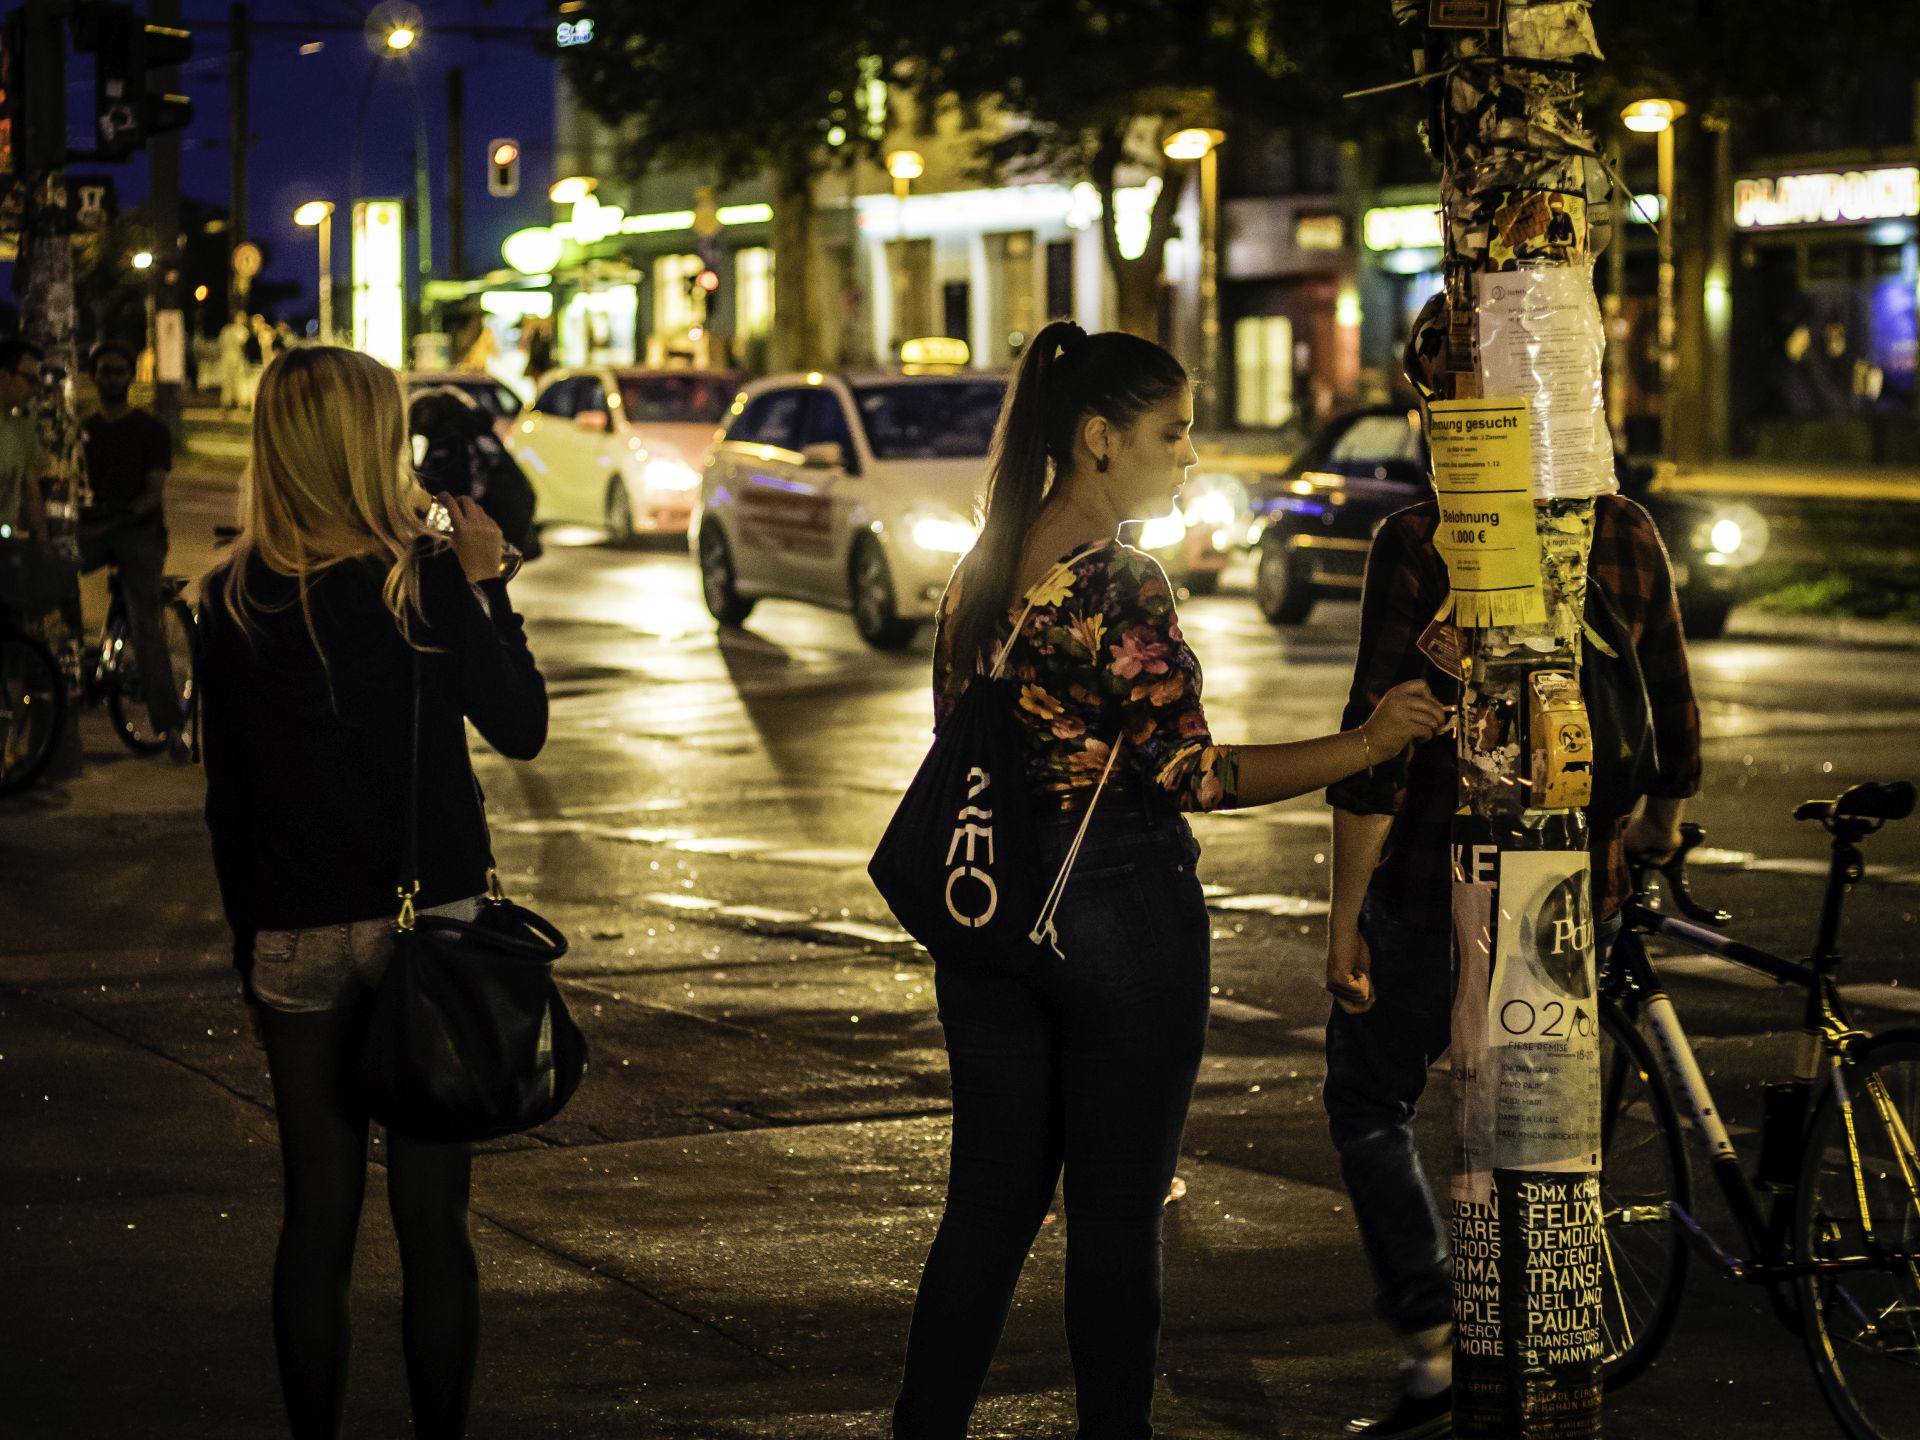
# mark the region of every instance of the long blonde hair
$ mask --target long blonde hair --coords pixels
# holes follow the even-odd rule
[[[250,461],[242,480],[241,526],[222,585],[225,606],[244,630],[250,628],[247,611],[261,608],[246,585],[249,562],[256,554],[273,573],[295,578],[308,632],[320,649],[307,596],[316,575],[343,561],[379,555],[390,564],[381,594],[401,634],[411,642],[410,616],[418,614],[419,579],[414,557],[419,538],[430,533],[423,518],[428,498],[409,465],[406,399],[397,373],[367,355],[343,347],[319,345],[290,349],[271,362],[260,382],[253,415]]]

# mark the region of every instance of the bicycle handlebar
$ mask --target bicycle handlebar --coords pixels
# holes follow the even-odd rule
[[[1694,822],[1685,822],[1680,826],[1681,844],[1671,857],[1656,866],[1643,859],[1630,859],[1636,894],[1645,893],[1647,869],[1656,869],[1663,878],[1675,906],[1692,921],[1716,928],[1724,928],[1734,918],[1729,911],[1701,904],[1692,897],[1686,872],[1688,855],[1705,841],[1706,835],[1703,827]]]

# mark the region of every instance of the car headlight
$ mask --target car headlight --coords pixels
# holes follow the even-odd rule
[[[976,529],[972,524],[957,519],[935,516],[924,516],[911,520],[908,532],[914,544],[920,549],[941,554],[964,554],[971,549],[977,537]]]
[[[1176,510],[1170,514],[1149,519],[1142,526],[1139,541],[1140,548],[1149,551],[1160,550],[1179,545],[1184,542],[1187,529],[1187,520]]]
[[[642,470],[642,479],[647,488],[665,491],[684,491],[697,488],[700,478],[697,472],[683,462],[665,458],[654,458],[647,461]]]
[[[1187,525],[1193,528],[1218,528],[1230,526],[1236,518],[1236,508],[1230,496],[1218,490],[1207,490],[1183,508]]]
[[[1746,566],[1754,563],[1766,552],[1770,536],[1767,520],[1758,512],[1745,504],[1719,507],[1701,524],[1695,534],[1694,548],[1704,563],[1715,566]]]

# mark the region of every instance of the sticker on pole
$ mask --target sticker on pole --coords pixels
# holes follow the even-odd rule
[[[1543,592],[1539,541],[1533,510],[1529,406],[1524,398],[1431,401],[1429,439],[1440,518],[1434,541],[1447,566],[1453,600],[1452,623],[1466,628],[1542,624],[1548,619]]]
[[[1486,1019],[1491,1062],[1499,1070],[1493,1137],[1497,1168],[1538,1171],[1580,1171],[1599,1167],[1599,1029],[1589,855],[1584,851],[1501,852],[1495,957]]]

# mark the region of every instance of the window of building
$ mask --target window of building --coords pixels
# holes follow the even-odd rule
[[[741,249],[734,255],[736,335],[744,341],[770,334],[773,327],[775,298],[774,279],[774,254],[771,248],[761,246]]]
[[[1240,319],[1234,327],[1235,361],[1235,416],[1237,425],[1248,428],[1276,428],[1288,424],[1294,417],[1292,324],[1287,316],[1253,316]]]
[[[1046,318],[1071,318],[1075,312],[1073,293],[1073,257],[1074,243],[1070,240],[1048,241],[1045,253]]]
[[[661,337],[680,337],[701,321],[704,313],[703,302],[690,295],[691,282],[705,267],[698,254],[680,254],[655,257],[652,268],[653,310],[653,335]]]

